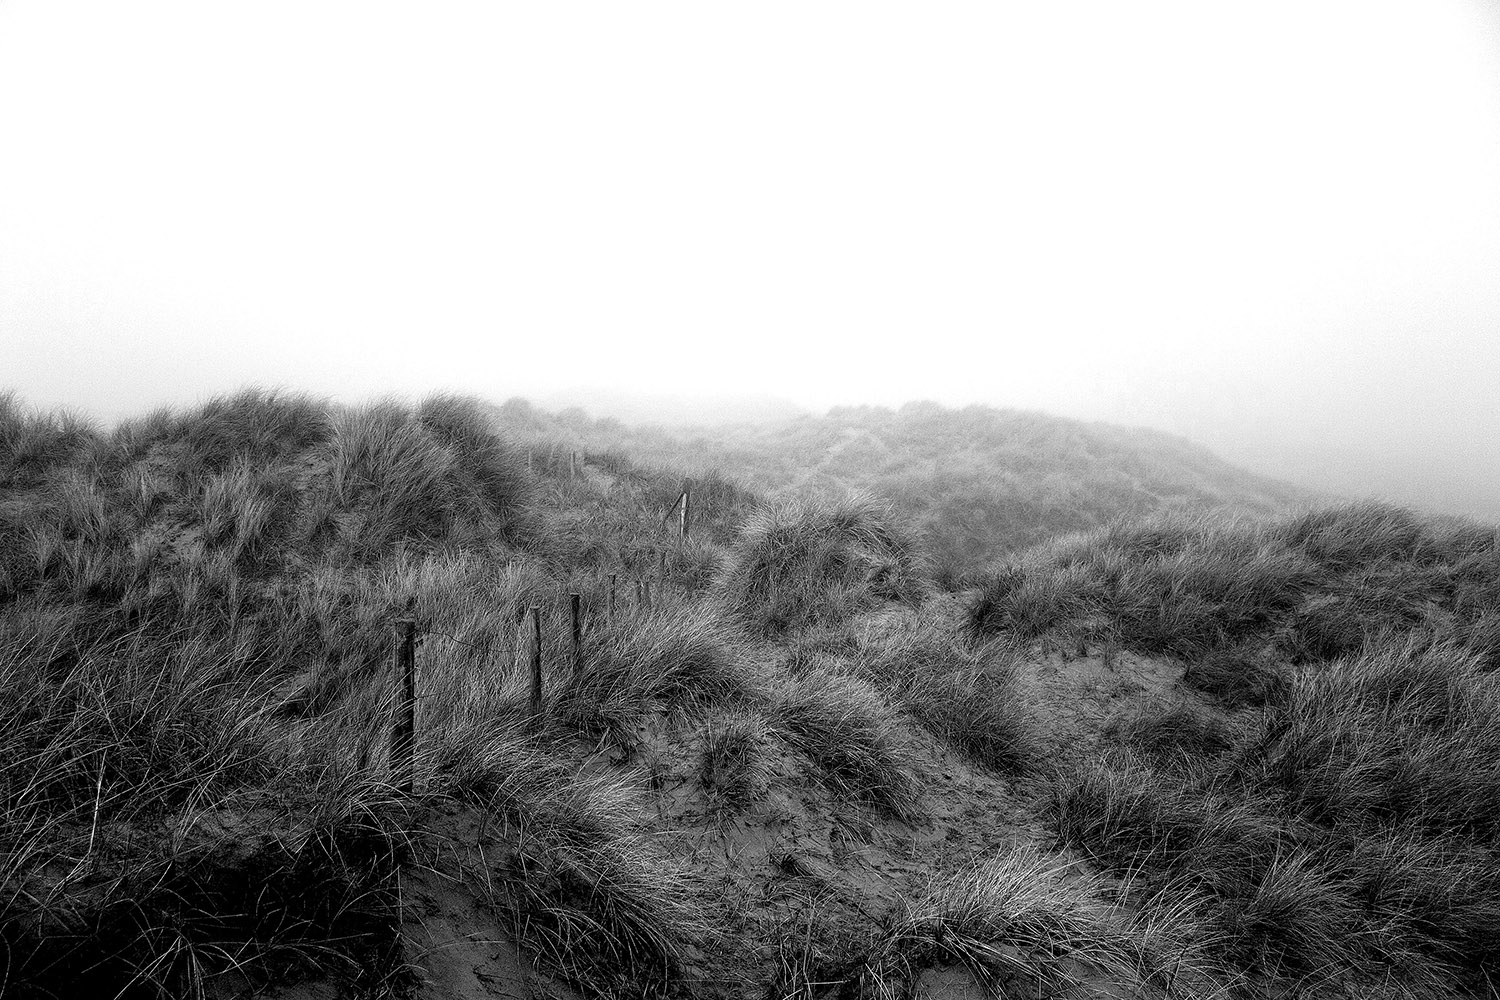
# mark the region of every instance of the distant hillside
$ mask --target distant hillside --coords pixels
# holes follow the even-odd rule
[[[595,417],[610,417],[632,424],[656,424],[668,426],[710,426],[741,423],[764,423],[789,420],[809,414],[806,409],[785,398],[768,395],[723,396],[680,394],[646,394],[601,387],[581,387],[554,392],[536,401],[545,409],[554,410],[583,407]]]
[[[577,408],[552,417],[516,400],[504,408],[510,425],[574,436],[580,447],[623,450],[636,459],[691,469],[715,468],[760,490],[866,490],[891,500],[926,534],[928,550],[940,573],[952,576],[970,572],[1056,534],[1096,528],[1115,519],[1157,511],[1222,509],[1256,514],[1277,511],[1311,498],[1298,488],[1237,468],[1185,439],[1152,430],[1070,420],[1041,413],[974,406],[953,410],[928,402],[909,403],[896,410],[879,407],[847,407],[773,424],[669,430],[633,430],[612,419],[594,420]]]

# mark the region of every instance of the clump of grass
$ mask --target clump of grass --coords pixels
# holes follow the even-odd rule
[[[741,809],[763,796],[771,778],[772,733],[770,723],[763,715],[747,712],[729,712],[712,715],[705,723],[696,776],[700,787],[731,809]]]
[[[1154,885],[1189,885],[1207,897],[1198,914],[1211,930],[1216,956],[1247,974],[1305,986],[1331,977],[1379,974],[1418,994],[1492,982],[1500,957],[1493,904],[1500,873],[1492,809],[1500,750],[1495,741],[1496,689],[1477,654],[1420,634],[1404,638],[1385,636],[1354,659],[1292,675],[1284,696],[1267,705],[1234,746],[1175,774],[1162,773],[1127,756],[1079,764],[1054,782],[1049,815],[1061,838],[1110,871],[1141,874]]]
[[[364,826],[314,817],[299,770],[273,717],[254,643],[201,624],[196,628],[145,619],[123,636],[85,641],[73,625],[45,614],[27,615],[8,607],[0,655],[0,847],[0,933],[8,952],[7,989],[22,995],[200,995],[205,983],[233,965],[255,978],[332,965],[353,982],[389,973],[394,922],[394,860],[387,836],[374,837]],[[224,840],[203,832],[203,826],[233,826],[252,814],[257,835]]]
[[[1111,992],[1162,988],[1168,996],[1190,996],[1211,980],[1204,961],[1189,943],[1185,926],[1175,926],[1163,910],[1155,926],[1146,928],[1123,917],[1104,882],[1067,861],[1030,847],[992,855],[939,882],[924,898],[908,902],[862,960],[864,968],[857,974],[866,993],[881,996],[907,995],[925,968],[961,966],[992,996],[1067,995],[1087,989]]]
[[[1259,707],[1278,700],[1285,695],[1290,683],[1290,673],[1265,646],[1243,645],[1211,652],[1188,663],[1182,680],[1185,685],[1213,698],[1226,708]]]
[[[1422,520],[1410,511],[1384,504],[1364,503],[1309,512],[1278,521],[1258,522],[1173,514],[1113,526],[1035,548],[989,577],[969,600],[969,628],[980,638],[1006,634],[1026,643],[1051,634],[1085,647],[1090,641],[1116,642],[1136,652],[1202,662],[1227,652],[1272,646],[1295,662],[1318,662],[1356,655],[1369,642],[1388,632],[1426,630],[1445,635],[1490,658],[1500,646],[1487,622],[1500,612],[1494,529],[1452,520]],[[1245,690],[1230,696],[1255,700],[1270,692]]]
[[[978,637],[1009,634],[1023,641],[1033,641],[1061,622],[1075,619],[1084,613],[1088,605],[1088,584],[1076,574],[1060,573],[1040,573],[1017,564],[1001,569],[984,582],[970,606],[970,626]]]
[[[459,463],[452,451],[442,446],[405,409],[394,404],[380,404],[359,410],[344,411],[336,416],[328,453],[330,494],[333,506],[349,518],[342,533],[357,556],[368,556],[406,536],[437,536],[443,534],[463,499],[455,486]]]
[[[1033,767],[1040,753],[1040,742],[1022,710],[1014,674],[1017,650],[998,641],[974,646],[963,641],[955,620],[941,611],[929,607],[913,615],[892,616],[867,626],[854,645],[853,665],[897,700],[919,723],[973,762],[1004,773],[1021,773]]]
[[[1500,958],[1500,858],[1491,850],[1418,836],[1407,832],[1387,832],[1376,836],[1355,834],[1326,853],[1328,866],[1346,887],[1349,898],[1368,921],[1367,950],[1392,962],[1408,978],[1434,969],[1447,978],[1493,981]]]
[[[1407,561],[1418,552],[1424,532],[1424,525],[1411,510],[1386,503],[1364,501],[1356,503],[1311,510],[1287,519],[1273,533],[1290,547],[1301,550],[1320,564],[1336,568],[1350,568],[1386,560]]]
[[[475,398],[440,393],[424,400],[416,413],[421,425],[455,452],[459,467],[488,512],[497,519],[507,540],[522,541],[532,527],[531,510],[536,494],[535,479],[527,472],[525,455],[498,434],[496,421],[488,409]]]
[[[225,469],[238,459],[257,465],[293,457],[326,441],[331,431],[328,403],[308,396],[253,388],[212,398],[192,412],[160,410],[143,418],[122,422],[111,437],[116,459],[127,462],[144,457],[154,450],[167,456],[180,484],[190,484]]]
[[[1183,767],[1195,767],[1227,752],[1236,745],[1236,733],[1232,726],[1220,717],[1186,704],[1179,704],[1161,710],[1143,713],[1113,721],[1106,729],[1106,735],[1138,752],[1155,763]]]
[[[1500,819],[1487,804],[1500,799],[1500,735],[1493,723],[1500,714],[1500,690],[1477,656],[1452,645],[1428,645],[1416,640],[1408,643],[1387,641],[1367,650],[1361,657],[1325,671],[1301,674],[1285,700],[1273,707],[1249,751],[1268,783],[1281,789],[1311,815],[1328,822],[1400,824],[1437,836],[1492,845],[1500,842]]]
[[[1260,879],[1243,892],[1223,897],[1212,910],[1221,955],[1240,969],[1277,978],[1302,978],[1311,975],[1328,976],[1332,970],[1349,970],[1360,959],[1358,914],[1347,894],[1306,852],[1294,851],[1273,858]]]
[[[1460,624],[1455,637],[1464,648],[1471,650],[1481,657],[1485,669],[1491,672],[1500,671],[1500,608],[1493,609],[1485,608]]]
[[[726,604],[756,634],[775,636],[812,625],[841,622],[855,613],[887,601],[911,601],[922,595],[924,588],[916,546],[888,504],[867,496],[851,496],[839,500],[794,498],[779,501],[752,514],[732,550],[730,566],[719,585]]]
[[[679,992],[685,965],[691,957],[695,943],[705,936],[706,922],[689,875],[637,839],[615,839],[589,844],[563,841],[546,835],[521,840],[498,868],[500,890],[495,904],[511,912],[527,943],[538,950],[543,963],[592,995],[663,997]]]
[[[26,410],[14,392],[0,392],[0,484],[13,487],[34,484],[59,467],[71,464],[98,442],[99,432],[95,425],[84,416],[68,411],[43,412]]]
[[[669,709],[741,702],[764,696],[763,682],[744,660],[737,646],[737,628],[710,604],[672,604],[639,614],[622,613],[594,621],[584,636],[581,669],[569,675],[557,699],[558,719],[587,736],[609,735],[627,747],[634,745],[633,727],[650,707],[657,706]],[[559,618],[556,649],[568,649]]]
[[[165,809],[188,800],[263,779],[276,766],[265,713],[245,698],[254,670],[231,651],[218,651],[211,635],[183,632],[159,634],[145,628],[121,640],[70,651],[65,658],[56,659],[57,647],[44,645],[46,620],[37,620],[30,635],[12,635],[0,655],[0,760],[5,760],[3,790],[13,797],[7,808],[69,810],[100,802],[98,788],[112,790],[109,803],[130,803],[133,810]]]
[[[1307,849],[1292,845],[1317,842],[1302,830],[1271,815],[1261,801],[1234,798],[1142,767],[1087,764],[1057,780],[1050,812],[1064,842],[1081,849],[1108,870],[1147,879],[1160,892],[1189,890],[1196,895],[1194,909],[1208,952],[1244,973],[1294,980],[1313,975],[1349,974],[1363,959],[1357,943],[1361,926],[1347,890]]]
[[[691,537],[686,540],[679,540],[668,554],[667,573],[671,584],[692,593],[707,591],[725,573],[730,557],[726,549],[711,541]]]
[[[1045,810],[1063,842],[1085,852],[1106,870],[1125,875],[1146,870],[1212,887],[1239,886],[1256,882],[1283,846],[1295,838],[1287,826],[1258,807],[1259,800],[1240,789],[1230,791],[1154,769],[1127,753],[1099,760],[1083,761],[1060,771],[1053,779]]]
[[[785,682],[775,694],[770,718],[788,743],[819,768],[822,776],[836,791],[898,816],[911,815],[920,797],[920,783],[917,773],[918,754],[908,741],[899,714],[869,682],[825,668],[813,668]]]
[[[590,995],[659,996],[676,988],[695,946],[708,933],[698,891],[689,873],[636,834],[626,819],[635,812],[635,791],[626,775],[580,773],[578,766],[547,734],[518,720],[497,724],[472,720],[443,729],[430,743],[431,773],[444,789],[484,809],[494,825],[476,844],[452,844],[437,855],[460,860],[456,878],[478,888],[501,913],[509,914],[520,939],[538,953],[540,963]]]
[[[1016,689],[1008,679],[980,671],[956,671],[924,678],[907,690],[903,699],[909,712],[928,730],[951,745],[969,760],[995,771],[1008,774],[1025,774],[1037,767],[1041,743],[1016,701]]]
[[[7,986],[19,995],[200,997],[226,971],[260,986],[321,972],[368,991],[399,984],[402,975],[396,871],[400,861],[399,835],[376,822],[318,825],[297,841],[274,836],[240,852],[207,842],[160,841],[140,854],[103,861],[70,891],[31,896],[31,906],[11,904],[2,936],[7,949]]]

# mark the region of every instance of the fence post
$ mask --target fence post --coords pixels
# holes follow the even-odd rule
[[[581,595],[577,593],[570,593],[570,599],[571,619],[572,667],[575,678],[581,674],[582,668],[581,635]]]
[[[571,481],[577,478],[578,471],[577,450],[570,450],[570,473],[569,477]]]
[[[649,576],[644,582],[644,606],[647,611],[650,611],[652,607],[651,583]]]
[[[539,606],[531,606],[530,613],[532,621],[533,641],[531,660],[531,679],[529,705],[532,716],[536,717],[540,715],[542,690],[542,633]]]
[[[389,766],[392,780],[400,792],[410,795],[414,789],[415,759],[415,620],[406,619],[395,622],[396,638],[393,661],[396,698],[393,713]]]
[[[616,586],[617,574],[611,572],[609,579],[608,615],[611,620],[615,617],[616,609]]]
[[[684,541],[689,537],[690,525],[690,499],[692,480],[687,478],[684,483],[681,500],[680,521],[680,536]]]

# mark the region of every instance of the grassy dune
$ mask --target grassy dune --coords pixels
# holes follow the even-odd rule
[[[1251,521],[1180,515],[1125,521],[1032,548],[958,598],[935,584],[936,562],[902,509],[868,494],[760,496],[713,470],[694,466],[694,537],[678,540],[662,523],[685,478],[680,470],[598,446],[521,403],[494,408],[452,396],[352,408],[253,390],[104,429],[0,397],[0,994],[7,996],[458,996],[515,995],[700,997],[1495,995],[1500,779],[1500,553],[1494,529],[1371,504]],[[402,794],[389,761],[393,622],[409,616],[420,628],[415,793]],[[1048,687],[1086,669],[1116,715],[1098,726]],[[539,712],[530,710],[526,609],[541,608],[545,679]],[[1124,693],[1147,663],[1175,678],[1162,704]],[[571,657],[567,594],[581,594],[586,622],[576,671]],[[637,607],[634,583],[650,580],[653,606]]]
[[[1066,767],[1054,781],[1049,813],[1060,837],[1100,866],[1175,895],[1174,887],[1198,894],[1197,913],[1219,956],[1249,975],[1338,977],[1356,969],[1395,975],[1425,995],[1490,994],[1500,968],[1500,843],[1494,802],[1500,801],[1500,537],[1495,528],[1458,520],[1424,519],[1403,508],[1370,503],[1323,509],[1259,524],[1165,517],[1054,542],[1003,569],[973,596],[968,623],[974,635],[1016,634],[1045,642],[1107,644],[1184,661],[1183,684],[1205,700],[1205,708],[1122,720],[1109,753]]]

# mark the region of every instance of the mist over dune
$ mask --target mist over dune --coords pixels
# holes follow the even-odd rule
[[[1113,1000],[1500,1000],[1500,3],[1495,0],[1076,0],[1073,4],[827,0],[374,4],[343,0],[0,0],[0,1000],[895,1000],[1109,997]]]
[[[1433,513],[1452,513],[1500,522],[1500,467],[1489,459],[1494,444],[1482,434],[1423,440],[1414,435],[1395,442],[1373,430],[1361,435],[1331,435],[1313,419],[1295,442],[1279,445],[1253,437],[1253,427],[1228,436],[1216,427],[1200,425],[1193,428],[1206,436],[1198,437],[1192,431],[1171,433],[1162,427],[1119,427],[1117,420],[1081,421],[1041,406],[1036,416],[1062,424],[1112,426],[1115,433],[1135,433],[1144,441],[1154,434],[1187,442],[1249,472],[1288,484],[1293,492],[1351,499],[1381,499],[1418,506]],[[713,440],[715,427],[727,424],[755,424],[766,428],[760,437],[768,442],[775,434],[770,428],[801,420],[804,425],[833,417],[829,409],[808,409],[776,397],[726,395],[682,397],[624,390],[577,388],[537,399],[545,409],[577,407],[594,418],[616,418],[628,424],[659,423],[689,436],[694,425],[709,429],[703,436]],[[905,400],[882,408],[901,413],[920,404]],[[856,401],[831,410],[848,414],[862,410]],[[1223,441],[1219,446],[1210,445],[1205,437]],[[1004,467],[998,462],[991,468],[998,473]],[[965,407],[938,407],[958,411]],[[973,410],[1005,408],[968,407]]]
[[[1236,467],[1185,438],[1147,429],[1073,420],[1039,412],[976,406],[949,408],[926,400],[895,407],[849,406],[761,423],[719,422],[695,426],[633,428],[610,417],[609,399],[553,415],[515,399],[502,408],[502,427],[518,420],[527,433],[574,439],[583,448],[622,452],[670,466],[719,472],[758,490],[833,492],[863,491],[893,501],[912,524],[923,530],[929,555],[948,577],[970,572],[1056,534],[1095,528],[1115,519],[1164,510],[1269,513],[1312,501],[1316,493]]]

